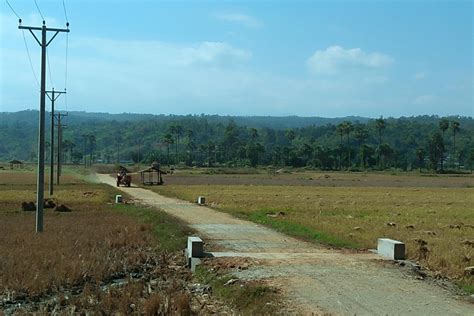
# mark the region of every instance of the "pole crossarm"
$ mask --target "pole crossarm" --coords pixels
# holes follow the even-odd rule
[[[37,27],[25,26],[19,25],[18,28],[21,29],[25,29],[29,30],[40,46],[42,46],[41,42],[39,40],[35,34],[34,34],[33,30],[36,30],[43,31],[43,29],[47,32],[49,31],[56,32],[53,36],[45,45],[47,47],[57,35],[61,32],[65,32],[67,33],[71,31],[67,28],[68,29],[49,28],[44,25],[42,26],[44,27]]]
[[[49,91],[45,91],[46,94],[51,101],[53,101],[53,97],[52,96],[54,96],[55,96],[54,99],[55,102],[58,99],[61,94],[66,94],[66,91],[58,91],[53,90]],[[51,96],[49,96],[51,95],[49,94],[53,95]],[[57,96],[56,96],[55,95],[57,94]]]

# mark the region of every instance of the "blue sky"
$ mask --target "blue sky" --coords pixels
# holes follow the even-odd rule
[[[474,99],[473,66],[473,1],[465,1],[213,1],[81,1],[65,0],[70,23],[67,96],[57,101],[61,109],[119,113],[124,112],[166,114],[282,115],[320,116],[331,117],[357,115],[373,117],[384,116],[405,116],[425,114],[473,116]],[[29,63],[21,31],[17,29],[17,19],[4,1],[0,7],[0,111],[13,111],[38,108],[39,90]],[[65,34],[60,34],[49,47],[51,74],[47,73],[47,88],[65,89]],[[64,26],[65,18],[61,0],[36,0],[48,26]],[[40,25],[41,19],[33,0],[8,0],[23,20],[23,25]],[[39,76],[40,48],[29,33],[25,34],[36,76]]]

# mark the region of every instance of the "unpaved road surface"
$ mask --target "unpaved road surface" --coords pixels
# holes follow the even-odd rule
[[[183,220],[199,232],[200,237],[219,248],[215,254],[219,256],[237,256],[254,258],[256,263],[248,269],[235,272],[236,277],[255,280],[260,279],[280,288],[288,305],[294,307],[296,313],[326,313],[340,315],[474,315],[474,305],[456,298],[450,291],[411,276],[405,272],[374,254],[366,253],[355,253],[326,249],[317,245],[306,243],[253,223],[235,218],[227,214],[180,200],[162,196],[149,190],[133,187],[120,189],[144,204],[157,207]],[[98,175],[100,182],[115,186],[115,179],[107,175]]]

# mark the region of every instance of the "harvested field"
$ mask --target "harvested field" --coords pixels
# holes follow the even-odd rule
[[[458,188],[470,188],[474,187],[474,177],[468,174],[452,175],[442,175],[410,173],[392,174],[384,172],[374,173],[352,172],[353,173],[341,172],[295,171],[296,172],[284,171],[277,173],[274,171],[263,171],[247,174],[240,173],[226,174],[219,173],[213,174],[207,170],[185,170],[176,172],[172,175],[167,176],[165,180],[167,184],[186,185],[205,185],[209,184],[218,185],[239,185],[308,186],[341,187],[435,187]]]
[[[23,201],[35,201],[35,173],[3,171],[0,189],[0,241],[0,261],[0,314],[29,313],[45,313],[74,314],[78,313],[121,314],[143,313],[148,315],[163,314],[180,314],[211,313],[231,314],[234,296],[226,297],[230,304],[226,304],[212,296],[208,285],[196,284],[185,263],[182,253],[187,236],[193,233],[184,223],[156,209],[134,205],[131,200],[126,204],[118,206],[112,203],[117,192],[115,188],[105,185],[87,183],[73,175],[63,177],[63,184],[55,188],[54,201],[70,208],[72,212],[56,212],[52,209],[45,209],[44,232],[40,234],[34,233],[35,213],[19,210]],[[256,298],[236,307],[244,310],[256,302]]]
[[[287,185],[259,185],[254,175],[238,175],[239,182],[248,179],[249,185],[232,185],[236,175],[223,175],[185,176],[195,178],[195,184],[187,185],[178,184],[179,174],[165,178],[166,186],[152,188],[162,194],[193,201],[200,195],[206,196],[208,206],[264,224],[294,236],[339,247],[362,248],[375,248],[378,237],[388,237],[404,241],[407,245],[408,258],[419,262],[436,274],[457,279],[469,289],[474,285],[473,275],[467,275],[464,269],[474,264],[474,249],[471,243],[474,239],[474,213],[471,208],[474,203],[474,189],[465,187],[465,183],[472,183],[473,177],[446,177],[434,178],[432,187],[420,187],[413,184],[425,181],[423,177],[380,175],[364,175],[368,182],[373,181],[379,185],[362,186],[358,184],[353,186],[313,186],[295,185],[290,179]],[[377,180],[382,178],[386,181],[391,178],[394,185],[387,184],[383,187]],[[399,183],[404,183],[406,177],[410,179],[412,186],[400,187]],[[329,179],[340,177],[340,173],[329,173]],[[450,182],[454,187],[443,187]],[[228,184],[223,186],[227,176]],[[269,176],[260,176],[267,180]],[[357,175],[349,174],[351,178]]]

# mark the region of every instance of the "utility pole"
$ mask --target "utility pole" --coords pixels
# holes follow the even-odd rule
[[[53,194],[53,190],[54,182],[53,184],[54,176],[54,130],[55,110],[54,103],[61,94],[65,94],[67,92],[55,91],[54,88],[50,91],[45,91],[46,94],[51,101],[51,127],[50,150],[50,172],[49,191],[49,195],[52,196]]]
[[[58,132],[57,139],[58,143],[57,148],[57,167],[56,180],[56,184],[59,185],[62,168],[62,129],[66,126],[61,123],[61,117],[66,116],[67,116],[67,112],[66,114],[59,113],[56,115]]]
[[[46,94],[45,90],[46,76],[46,48],[57,35],[61,32],[69,32],[69,23],[66,23],[67,29],[47,28],[44,20],[42,27],[21,26],[21,19],[19,19],[19,24],[18,28],[29,30],[41,48],[41,80],[40,103],[39,128],[38,145],[37,195],[36,216],[36,232],[43,232],[43,226],[44,196],[44,167],[45,163],[44,159],[45,149],[45,135],[44,131],[45,127],[45,98]],[[47,31],[52,32],[56,32],[48,42],[47,37]],[[40,42],[33,31],[41,31],[41,40]]]

